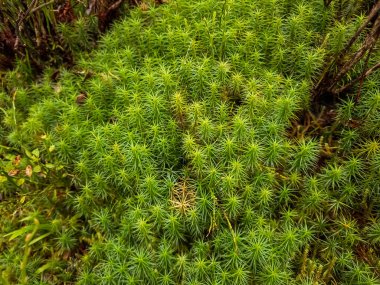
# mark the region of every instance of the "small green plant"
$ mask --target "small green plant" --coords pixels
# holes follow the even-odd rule
[[[60,70],[58,74],[48,69],[38,82],[32,85],[18,83],[21,68],[6,75],[7,85],[0,93],[1,142],[0,151],[0,212],[9,218],[0,221],[0,275],[4,284],[66,284],[75,282],[79,284],[316,284],[379,284],[378,266],[379,222],[378,204],[380,197],[378,176],[380,171],[379,106],[378,75],[373,73],[362,83],[359,100],[354,92],[334,105],[327,102],[321,114],[317,114],[319,106],[310,106],[313,88],[324,73],[324,61],[344,47],[348,40],[347,33],[364,20],[353,0],[347,10],[339,9],[338,0],[328,5],[319,0],[195,1],[177,0],[157,7],[152,4],[134,9],[101,38],[98,48],[89,53],[79,53],[77,65],[71,70]],[[360,76],[361,70],[353,69],[351,75]],[[79,27],[77,37],[82,37],[83,27]],[[378,50],[372,53],[378,59]]]

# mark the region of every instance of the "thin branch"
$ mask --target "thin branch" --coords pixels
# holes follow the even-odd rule
[[[380,1],[378,1],[372,8],[369,13],[366,20],[359,28],[346,45],[339,53],[338,55],[327,61],[330,62],[326,67],[320,79],[316,85],[314,89],[314,95],[318,94],[323,85],[327,84],[328,85],[332,84],[328,89],[332,90],[338,82],[335,79],[339,78],[338,80],[346,74],[347,70],[342,69],[340,73],[336,76],[332,82],[330,78],[331,76],[330,71],[331,67],[338,63],[342,61],[343,57],[347,54],[349,50],[352,46],[357,40],[363,31],[376,16],[377,18],[370,34],[373,34],[374,29],[375,31],[376,22],[379,16],[378,13],[380,10]],[[354,62],[351,60],[343,65],[345,66],[349,65],[351,67],[358,62],[365,53],[368,47],[360,49],[355,55],[353,59],[359,59],[352,64],[350,63]],[[370,38],[368,35],[366,41]],[[325,4],[328,0],[325,0]]]
[[[107,13],[107,14],[113,11],[114,10],[115,10],[121,5],[124,0],[119,0],[113,4],[108,8]]]
[[[365,40],[363,46],[355,53],[351,59],[344,64],[339,73],[335,76],[329,89],[331,91],[338,82],[351,70],[354,65],[359,62],[369,49],[370,50],[375,45],[380,35],[380,17],[377,17],[376,21],[370,33]]]
[[[226,221],[227,219],[228,226],[230,230],[231,234],[232,235],[235,249],[236,253],[238,251],[238,247],[237,242],[236,234],[234,230],[226,213],[226,212],[223,211],[223,215],[224,214]]]
[[[329,6],[332,2],[334,0],[324,0],[325,7],[329,7]]]
[[[367,69],[368,69],[369,60],[372,52],[375,45],[374,43],[369,50],[364,64],[363,71],[362,76],[361,74],[360,84],[357,95],[356,96],[355,101],[358,102],[360,98],[361,94],[362,86],[363,88],[364,79],[363,74],[365,74]]]
[[[30,13],[31,14],[41,9],[46,6],[50,5],[54,3],[54,0],[51,1],[46,3],[44,3],[37,7],[32,9]]]
[[[18,18],[19,18],[16,23],[17,27],[21,26],[20,25],[24,20],[30,13],[31,12],[33,7],[38,3],[38,0],[33,0],[25,13],[21,13]],[[21,19],[20,17],[21,15]]]
[[[18,50],[18,48],[20,41],[21,38],[20,33],[23,27],[21,24],[30,12],[35,5],[37,4],[38,0],[33,0],[30,4],[25,13],[21,12],[19,14],[15,24],[16,25],[15,28],[16,38],[14,46],[14,50]]]
[[[341,55],[339,58],[347,52],[352,46],[358,38],[362,32],[375,17],[378,17],[378,13],[380,10],[380,0],[371,10],[369,15],[368,16],[366,21],[362,24],[354,35],[351,39],[347,44],[343,50],[342,49]]]
[[[88,9],[86,11],[86,15],[90,15],[92,11],[95,6],[96,2],[96,0],[91,0],[89,3]]]
[[[378,63],[368,70],[363,74],[359,77],[353,80],[349,83],[337,89],[333,89],[332,93],[337,94],[339,94],[345,91],[353,86],[358,82],[361,80],[363,80],[377,70],[380,69],[380,62],[378,62]]]

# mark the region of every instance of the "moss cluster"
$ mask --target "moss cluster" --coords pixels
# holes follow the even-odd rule
[[[28,280],[29,284],[54,284],[69,280],[84,284],[379,284],[380,258],[379,176],[380,172],[380,93],[375,75],[365,82],[359,104],[352,99],[343,100],[339,105],[333,126],[324,131],[308,131],[306,127],[294,123],[309,107],[311,88],[322,70],[325,59],[341,49],[350,34],[364,19],[360,16],[335,24],[335,6],[325,7],[321,0],[195,1],[177,0],[161,6],[135,10],[102,38],[99,49],[89,54],[84,54],[74,71],[61,71],[58,80],[48,71],[37,85],[14,89],[11,97],[5,93],[0,137],[8,149],[23,150],[20,168],[31,166],[33,173],[24,172],[32,180],[29,184],[14,176],[2,176],[0,187],[5,199],[23,196],[34,188],[51,194],[31,199],[30,212],[22,232],[13,232],[14,246],[4,245],[0,265],[4,280]],[[15,165],[15,156],[7,157],[2,149],[4,174]],[[1,221],[5,234],[16,227]],[[312,117],[313,124],[317,126],[321,118]],[[33,243],[24,236],[33,234]],[[28,263],[20,260],[27,255]]]

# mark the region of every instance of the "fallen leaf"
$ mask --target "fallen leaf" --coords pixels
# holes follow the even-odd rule
[[[26,243],[29,243],[33,236],[33,235],[34,234],[30,233],[26,235],[25,240]]]
[[[19,170],[17,169],[12,169],[14,170],[10,170],[8,173],[8,175],[14,177],[12,176],[16,176],[19,172]]]
[[[63,258],[64,260],[68,260],[70,257],[70,252],[68,251],[67,250],[64,254]]]
[[[85,102],[87,98],[87,94],[85,93],[79,93],[81,94],[77,96],[76,99],[76,103],[79,105],[83,105]]]
[[[146,11],[150,10],[149,9],[149,7],[147,3],[143,2],[140,4],[140,9],[145,12]]]
[[[30,165],[28,165],[25,170],[25,172],[26,176],[31,177],[33,172],[32,166]]]

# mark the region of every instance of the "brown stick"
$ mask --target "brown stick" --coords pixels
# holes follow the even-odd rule
[[[46,3],[44,3],[37,7],[32,9],[30,13],[31,14],[41,9],[46,6],[50,5],[54,3],[54,0],[51,1]]]
[[[95,6],[96,2],[96,0],[92,0],[89,2],[88,9],[86,11],[86,15],[90,15],[92,11]]]
[[[349,69],[347,70],[343,70],[335,77],[333,81],[330,80],[331,75],[329,71],[334,64],[341,62],[343,58],[347,53],[352,46],[357,40],[362,32],[375,17],[379,17],[378,13],[380,10],[380,0],[371,9],[368,16],[366,20],[359,28],[348,43],[346,45],[339,54],[329,61],[330,62],[326,68],[321,78],[316,85],[314,89],[314,95],[317,95],[323,88],[322,86],[327,85],[331,85],[327,89],[331,92],[337,83],[336,78],[340,78],[338,80],[342,77],[347,73]],[[361,59],[365,52],[368,48],[360,51],[355,54],[358,58],[356,62]],[[373,31],[375,27],[371,30]],[[352,63],[351,67],[354,65]],[[347,62],[350,63],[351,61]]]
[[[338,82],[351,70],[354,65],[360,61],[367,51],[371,49],[378,39],[380,35],[380,17],[377,17],[375,24],[370,33],[365,40],[364,44],[363,45],[354,55],[350,60],[345,63],[341,69],[341,71],[335,76],[333,80],[333,85],[329,88],[330,92]]]
[[[23,26],[22,24],[24,20],[28,15],[31,11],[34,6],[38,3],[38,0],[33,0],[25,13],[21,12],[19,13],[18,18],[16,21],[15,31],[16,35],[16,39],[14,47],[14,50],[18,51],[18,47],[21,39],[20,33],[22,30]]]
[[[107,13],[107,14],[113,11],[114,10],[115,10],[121,5],[124,0],[119,0],[113,4],[108,8]]]
[[[380,10],[380,0],[371,10],[368,16],[366,21],[362,24],[354,35],[344,48],[341,53],[341,56],[345,54],[351,47],[358,38],[362,32],[374,18],[378,16],[377,14]]]
[[[329,6],[332,2],[334,0],[324,0],[325,7],[329,7]]]
[[[364,75],[368,67],[370,57],[375,45],[374,43],[369,50],[367,55],[363,69],[362,76],[361,74],[360,85],[357,94],[355,98],[355,102],[358,102],[360,98],[361,94],[362,87],[363,87],[364,80],[363,73]]]
[[[19,14],[18,21],[17,19],[16,25],[18,29],[20,25],[29,14],[32,10],[32,9],[38,2],[38,0],[33,0],[25,13],[25,14],[23,13]]]
[[[109,17],[110,15],[113,11],[118,9],[120,5],[125,1],[123,0],[119,0],[117,1],[109,7],[107,8],[105,12],[99,12],[97,16],[98,16],[99,22],[99,30],[103,32],[107,27],[108,24],[110,20]]]
[[[363,80],[374,72],[380,68],[380,62],[378,63],[369,69],[363,74],[359,77],[353,80],[349,83],[339,88],[334,89],[332,92],[334,94],[339,94],[344,92],[348,89],[355,85],[358,81]]]

